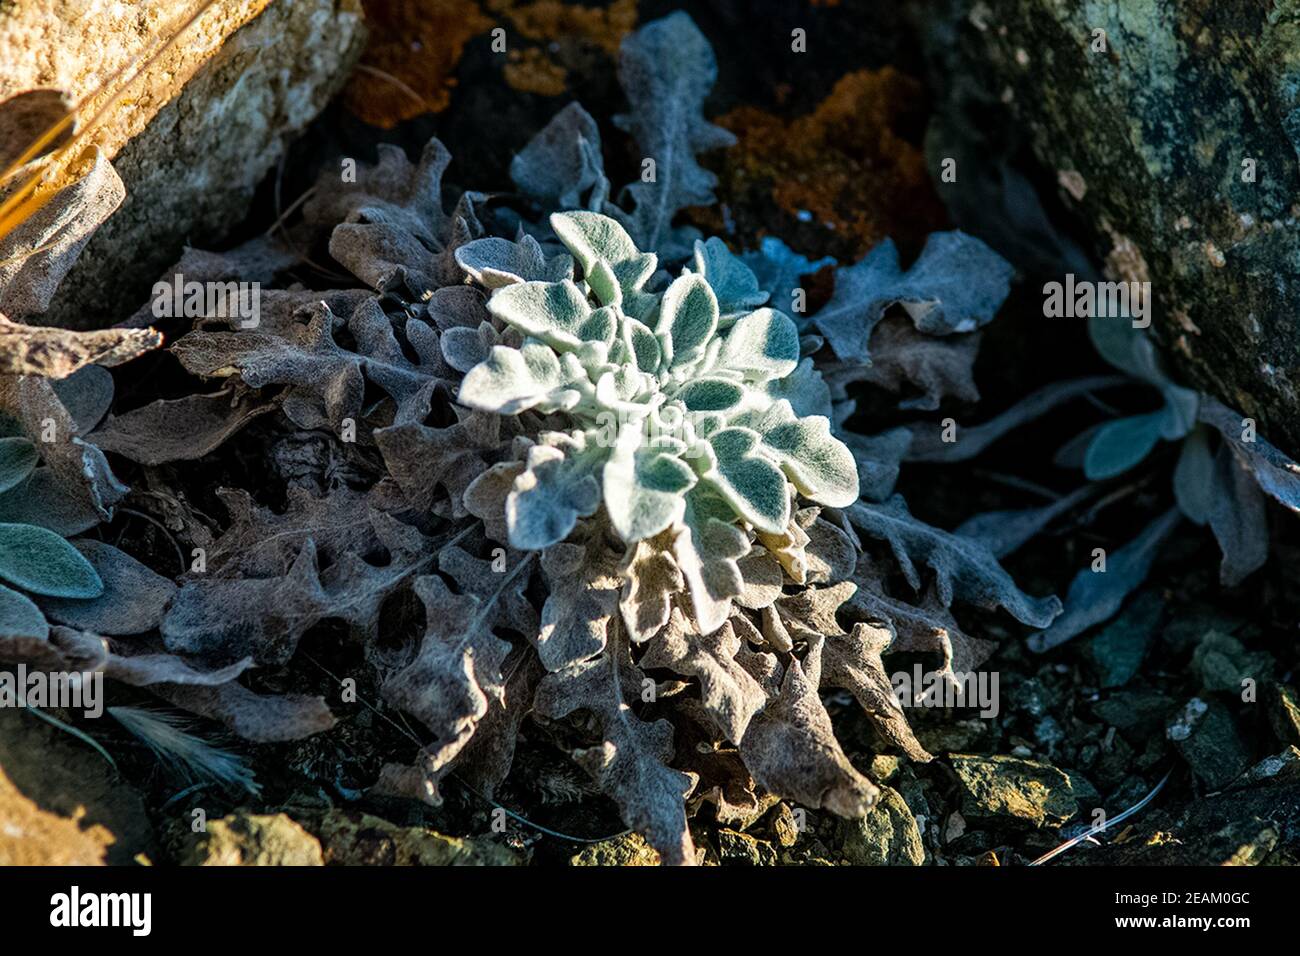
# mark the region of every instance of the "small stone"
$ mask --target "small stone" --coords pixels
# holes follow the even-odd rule
[[[252,814],[241,810],[221,818],[207,821],[205,832],[194,834],[187,832],[187,844],[178,855],[181,865],[200,866],[321,866],[324,862],[321,846],[318,840],[286,814]]]
[[[1232,716],[1224,706],[1216,701],[1193,698],[1167,728],[1167,737],[1200,779],[1213,790],[1220,790],[1242,774],[1249,767],[1250,754],[1236,727]]]
[[[759,839],[748,834],[730,830],[719,830],[717,834],[717,847],[720,861],[726,865],[771,866],[777,864],[777,853],[771,843]]]
[[[1279,754],[1265,758],[1247,771],[1230,789],[1260,784],[1295,783],[1300,782],[1300,749],[1293,745]]]
[[[869,774],[874,781],[879,784],[887,784],[897,774],[901,764],[900,757],[888,755],[877,755],[872,759],[869,769]]]
[[[1039,721],[1034,730],[1035,737],[1039,745],[1049,750],[1066,739],[1066,732],[1055,718],[1049,715]]]
[[[320,836],[326,863],[347,865],[420,866],[518,866],[522,861],[513,850],[487,839],[450,837],[424,827],[396,825],[378,817],[334,809],[326,814],[320,826]]]
[[[944,834],[944,843],[950,843],[962,836],[966,831],[966,821],[959,812],[954,811],[948,818]]]
[[[1081,773],[1072,769],[1063,769],[1063,771],[1070,780],[1073,794],[1080,809],[1085,810],[1100,806],[1102,801],[1102,795],[1089,779]]]
[[[1170,714],[1177,706],[1174,700],[1161,694],[1148,691],[1121,691],[1110,695],[1107,699],[1094,703],[1092,709],[1097,718],[1116,728],[1132,742],[1141,746],[1141,741],[1150,736],[1161,732]]]
[[[1271,675],[1273,664],[1271,657],[1265,654],[1249,652],[1235,637],[1216,631],[1210,631],[1204,635],[1193,654],[1192,666],[1200,675],[1205,690],[1241,694],[1244,680],[1250,679],[1258,683]]]
[[[1027,824],[1037,827],[1060,824],[1078,813],[1078,806],[1069,777],[1056,768],[1044,763],[1000,755],[952,755],[950,759],[962,789],[962,813],[967,820],[994,820]]]
[[[843,854],[847,861],[856,865],[922,865],[925,854],[918,825],[902,796],[894,789],[882,785],[880,798],[868,815],[860,819],[846,821]]]
[[[987,722],[976,718],[957,721],[918,726],[913,728],[917,738],[925,749],[934,754],[968,751],[988,730]]]
[[[571,857],[569,862],[571,866],[658,866],[661,862],[659,853],[649,846],[639,834],[628,833],[613,839],[590,845]]]
[[[777,807],[773,815],[772,824],[772,830],[778,845],[788,848],[795,845],[798,841],[800,833],[798,821],[791,807],[786,803],[782,802]]]
[[[1285,685],[1275,685],[1271,691],[1269,701],[1269,714],[1272,727],[1279,740],[1285,744],[1300,745],[1300,702],[1294,689]]]

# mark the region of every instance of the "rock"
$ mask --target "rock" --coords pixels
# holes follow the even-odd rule
[[[627,833],[619,837],[588,846],[570,858],[570,866],[657,866],[662,863],[659,854],[649,846],[639,834]]]
[[[89,242],[41,321],[81,328],[108,325],[144,301],[161,271],[176,261],[184,244],[212,247],[244,219],[255,187],[283,152],[287,139],[305,127],[343,82],[360,48],[363,33],[359,0],[298,0],[288,4],[265,0],[219,0],[163,53],[89,132],[82,142],[100,147],[126,186],[126,199]],[[146,59],[169,31],[183,22],[192,5],[179,0],[123,2],[92,11],[82,0],[19,1],[0,5],[0,101],[35,88],[60,90],[71,103],[93,94],[92,112],[109,98],[96,92],[99,81],[141,56]],[[69,166],[52,163],[49,172],[55,185],[68,183]]]
[[[1193,698],[1167,728],[1166,735],[1199,779],[1212,790],[1222,789],[1243,773],[1250,764],[1250,754],[1236,727],[1232,716],[1224,706],[1216,701]]]
[[[1233,784],[1232,789],[1263,784],[1286,783],[1300,783],[1300,748],[1290,746],[1279,754],[1268,757],[1253,766]]]
[[[746,833],[723,829],[717,832],[716,837],[718,854],[721,864],[728,865],[770,866],[777,864],[777,853],[771,843],[756,838]]]
[[[178,860],[182,865],[199,866],[321,866],[324,862],[320,841],[286,814],[254,814],[243,811],[237,811],[222,818],[207,821],[205,833],[187,833]]]
[[[874,755],[869,766],[869,773],[872,779],[878,784],[888,784],[899,771],[901,764],[901,758],[891,755]]]
[[[842,851],[847,862],[857,865],[921,865],[924,861],[924,850],[917,822],[900,794],[890,787],[882,786],[879,801],[864,818],[844,821],[844,839]]]
[[[1062,770],[1070,780],[1073,795],[1081,811],[1086,812],[1101,805],[1102,799],[1101,794],[1089,779],[1081,773],[1075,770]]]
[[[1294,456],[1299,450],[1300,330],[1292,319],[1300,308],[1300,286],[1274,277],[1294,275],[1300,256],[1300,217],[1294,204],[1300,192],[1300,4],[1293,0],[1243,5],[1207,0],[1151,0],[1141,3],[1075,4],[1049,0],[951,0],[948,19],[927,5],[927,32],[946,71],[938,83],[970,108],[981,103],[1010,118],[1004,127],[1013,137],[1021,131],[1040,162],[1060,184],[1060,197],[1094,227],[1097,246],[1115,279],[1150,281],[1155,297],[1153,326],[1185,378],[1260,423],[1261,432]],[[968,189],[966,175],[946,190]]]
[[[1210,631],[1204,635],[1193,654],[1192,667],[1200,673],[1203,686],[1206,690],[1242,694],[1244,680],[1251,680],[1257,685],[1270,676],[1273,669],[1273,659],[1266,653],[1251,653],[1234,637],[1215,631]]]
[[[513,866],[523,861],[509,848],[485,839],[449,837],[425,827],[403,827],[368,814],[347,812],[335,809],[325,815],[318,828],[325,863],[355,866]]]
[[[1098,676],[1100,686],[1105,689],[1121,687],[1135,675],[1152,641],[1165,604],[1160,596],[1152,591],[1144,591],[1127,606],[1120,614],[1084,646]]]
[[[914,727],[915,734],[923,747],[932,754],[941,754],[969,750],[988,730],[988,722],[977,718],[930,724],[919,724]]]
[[[993,821],[1038,827],[1059,825],[1077,814],[1078,806],[1069,776],[1054,767],[1040,762],[999,755],[952,755],[950,759],[961,788],[961,810],[967,821]]]
[[[1270,721],[1277,738],[1287,744],[1300,745],[1300,703],[1294,689],[1285,685],[1274,685],[1270,691],[1269,706]]]
[[[1132,743],[1138,745],[1151,734],[1161,732],[1170,714],[1177,706],[1174,700],[1157,692],[1145,691],[1121,691],[1110,695],[1105,699],[1094,703],[1092,709],[1097,718],[1109,725],[1115,727]]]
[[[775,839],[778,845],[784,848],[792,847],[797,843],[800,835],[799,822],[789,804],[781,802],[773,813],[771,827]]]
[[[151,850],[151,828],[140,796],[120,779],[103,758],[81,742],[21,709],[0,708],[0,866],[27,865],[55,866],[120,865],[145,858]]]

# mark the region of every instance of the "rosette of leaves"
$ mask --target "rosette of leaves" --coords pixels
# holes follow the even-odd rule
[[[689,586],[695,620],[705,632],[720,628],[743,584],[736,560],[749,550],[750,530],[782,536],[790,523],[795,493],[826,507],[844,507],[858,500],[858,478],[853,454],[831,433],[820,375],[801,357],[798,330],[789,316],[767,307],[749,271],[717,241],[696,243],[694,262],[658,294],[646,290],[657,267],[656,255],[639,251],[620,223],[594,212],[553,214],[553,230],[582,267],[581,280],[507,281],[492,292],[487,311],[523,338],[518,346],[495,345],[486,359],[468,370],[458,392],[461,405],[498,414],[538,413],[526,453],[504,502],[509,544],[523,550],[542,550],[562,541],[602,504],[618,537],[629,546],[666,533]],[[493,269],[471,243],[460,258],[479,276],[505,276],[508,262]],[[471,498],[496,476],[485,476],[465,492]]]

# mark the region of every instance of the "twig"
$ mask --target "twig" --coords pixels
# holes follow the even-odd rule
[[[1099,833],[1103,832],[1111,826],[1121,823],[1147,806],[1163,788],[1174,772],[1171,768],[1149,794],[1136,804],[1116,816],[1097,825],[1069,840],[1031,862],[1029,866],[1037,866],[1045,863]]]

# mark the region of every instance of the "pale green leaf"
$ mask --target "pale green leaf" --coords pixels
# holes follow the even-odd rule
[[[684,508],[685,493],[696,483],[696,476],[689,466],[673,455],[645,445],[639,430],[627,429],[620,437],[618,444],[603,470],[604,500],[614,528],[625,542],[634,543],[656,535],[680,519]]]
[[[528,335],[535,337],[562,351],[577,349],[588,337],[584,328],[591,316],[592,310],[585,295],[572,281],[565,280],[557,283],[532,281],[507,285],[497,290],[489,300],[488,309],[493,315]]]
[[[678,366],[698,358],[717,330],[719,316],[717,298],[703,277],[693,274],[687,274],[677,278],[665,292],[661,303],[658,323],[656,330],[664,349],[665,356],[672,366]]]
[[[820,416],[796,418],[788,402],[779,401],[752,426],[761,436],[764,448],[777,460],[791,481],[802,494],[814,501],[833,507],[846,507],[858,500],[860,487],[856,460],[852,451],[830,433],[830,421]]]
[[[658,258],[652,253],[642,253],[622,226],[615,219],[592,212],[574,211],[551,214],[550,221],[553,231],[574,256],[586,276],[590,277],[599,263],[604,263],[617,281],[630,315],[642,315],[642,304],[649,298],[641,289],[657,268]]]
[[[32,441],[21,437],[0,438],[0,494],[22,483],[34,469],[39,461],[39,456]]]
[[[800,348],[798,331],[793,321],[783,313],[764,307],[743,317],[735,323],[726,336],[719,359],[721,366],[743,373],[750,381],[765,381],[784,378],[794,372],[799,362]]]
[[[48,638],[49,626],[40,609],[26,596],[0,584],[0,639],[19,638],[28,638],[43,641]]]
[[[789,521],[790,504],[785,477],[777,466],[759,455],[760,436],[749,428],[729,427],[716,432],[708,439],[717,465],[706,473],[706,477],[724,499],[732,505],[740,516],[760,530],[776,533],[784,531]]]
[[[1109,422],[1099,428],[1090,443],[1084,458],[1084,473],[1091,480],[1100,480],[1121,474],[1141,462],[1160,440],[1163,415],[1162,411],[1148,414],[1128,417]]]
[[[572,407],[579,397],[577,392],[566,388],[568,378],[559,359],[548,346],[530,342],[518,350],[502,346],[493,347],[488,359],[468,372],[462,383],[458,398],[459,403],[472,408],[504,414],[515,414],[531,408],[550,411]]]
[[[90,562],[60,536],[43,528],[20,524],[0,524],[0,578],[20,588],[41,595],[71,598],[93,598],[102,593],[103,584]]]

